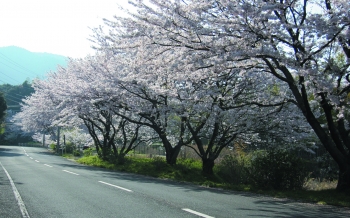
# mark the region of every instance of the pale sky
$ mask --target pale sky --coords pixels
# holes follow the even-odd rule
[[[89,54],[95,53],[90,47],[92,44],[88,39],[92,32],[88,27],[97,27],[103,24],[102,18],[110,19],[115,15],[121,15],[117,5],[127,6],[127,0],[0,0],[0,47],[15,45],[33,52],[44,52],[77,58],[82,58]]]

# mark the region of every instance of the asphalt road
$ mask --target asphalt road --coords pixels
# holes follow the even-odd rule
[[[134,217],[207,217],[298,217],[350,217],[350,210],[343,208],[307,204],[261,196],[247,193],[218,190],[187,184],[158,179],[132,174],[111,171],[84,166],[51,154],[44,148],[5,146],[0,146],[0,206],[0,217],[30,217],[34,218],[65,217]],[[22,203],[18,204],[18,200],[6,172],[11,177]]]

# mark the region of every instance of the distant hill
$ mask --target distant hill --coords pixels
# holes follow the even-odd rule
[[[67,58],[63,56],[54,54],[47,53],[43,53],[31,52],[25,49],[19,47],[13,46],[6,47],[0,47],[0,84],[4,84],[7,83],[12,85],[16,85],[21,84],[28,79],[32,80],[36,78],[44,79],[47,72],[52,71],[56,71],[58,65],[66,66]]]

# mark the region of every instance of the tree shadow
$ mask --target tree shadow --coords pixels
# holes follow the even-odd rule
[[[298,202],[287,199],[275,199],[271,197],[265,197],[265,199],[259,200],[254,201],[256,208],[237,208],[237,210],[252,212],[247,216],[256,217],[289,217],[291,218],[298,217],[302,218],[307,217],[316,217],[320,218],[339,217],[350,217],[350,210],[347,208],[333,206],[312,204],[313,203],[306,203]],[[262,215],[263,212],[266,215]]]
[[[0,156],[3,157],[13,157],[18,156],[22,156],[25,154],[21,154],[13,152],[12,153],[13,149],[5,148],[0,147]]]

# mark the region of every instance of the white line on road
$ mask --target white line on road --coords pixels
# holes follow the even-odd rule
[[[197,215],[204,218],[215,218],[213,217],[202,213],[189,209],[185,208],[181,209],[183,210],[190,213]]]
[[[106,185],[107,185],[120,189],[125,191],[132,192],[133,192],[133,191],[119,186],[107,183],[102,181],[97,181]]]
[[[41,161],[35,160],[35,162],[39,162]]]
[[[30,218],[30,217],[27,211],[23,201],[13,181],[11,177],[7,171],[4,167],[0,161],[0,164],[7,176],[9,180],[13,190],[15,197],[20,208],[21,213],[23,218]]]
[[[31,156],[30,159],[33,159]]]
[[[79,175],[79,174],[65,170],[61,170],[63,171],[71,174],[78,175]]]
[[[46,166],[51,167],[53,167],[47,164],[44,164]]]

